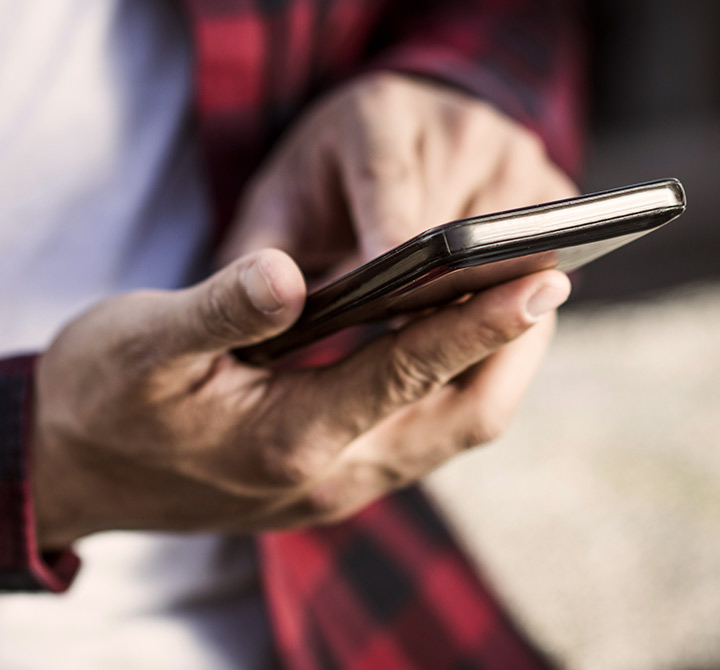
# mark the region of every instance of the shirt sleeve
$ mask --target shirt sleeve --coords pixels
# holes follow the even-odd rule
[[[405,19],[398,17],[396,30],[389,45],[380,53],[373,66],[429,77],[458,87],[490,102],[502,111],[537,133],[541,137],[554,161],[570,175],[577,177],[581,163],[585,89],[585,55],[583,22],[574,0],[446,0],[441,2],[423,2],[424,11],[412,13],[405,9]]]
[[[79,566],[79,559],[71,552],[40,553],[37,543],[30,473],[30,436],[33,394],[33,373],[35,358],[30,356],[0,360],[0,591],[63,591],[68,588]]]

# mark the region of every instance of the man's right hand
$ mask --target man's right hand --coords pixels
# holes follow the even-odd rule
[[[332,366],[300,371],[278,371],[239,364],[227,351],[249,345],[283,331],[297,319],[306,297],[303,277],[291,259],[280,251],[266,250],[239,259],[200,285],[176,292],[138,292],[107,300],[68,325],[38,362],[33,446],[35,494],[40,545],[45,549],[58,549],[91,532],[116,529],[245,532],[317,524],[342,519],[389,491],[415,481],[458,452],[491,439],[503,429],[537,369],[553,330],[552,312],[570,293],[566,276],[548,270],[493,288],[462,304],[450,305],[380,338]]]

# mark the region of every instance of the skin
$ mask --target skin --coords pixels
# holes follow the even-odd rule
[[[60,548],[87,534],[112,529],[242,532],[311,525],[343,519],[393,489],[412,483],[457,453],[495,438],[506,426],[541,361],[553,331],[554,309],[568,297],[570,282],[560,272],[548,271],[521,278],[407,323],[333,365],[299,372],[240,365],[227,352],[231,348],[253,344],[287,329],[300,314],[306,293],[304,278],[292,255],[311,276],[331,274],[380,252],[431,225],[465,215],[571,196],[574,187],[547,158],[537,139],[487,106],[456,92],[393,75],[376,75],[359,80],[316,104],[285,139],[249,187],[221,257],[228,265],[204,282],[185,290],[135,292],[107,300],[69,324],[38,361],[33,441],[34,471],[39,541],[44,548]]]
[[[485,103],[458,91],[398,75],[383,73],[364,77],[320,100],[294,127],[250,184],[239,207],[237,222],[219,256],[226,263],[249,251],[275,246],[289,252],[308,275],[337,274],[367,261],[427,229],[448,221],[576,196],[576,186],[549,159],[540,138]]]

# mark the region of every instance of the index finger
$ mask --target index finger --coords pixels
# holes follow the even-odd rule
[[[424,194],[423,179],[418,152],[420,129],[403,98],[404,90],[386,82],[374,82],[372,89],[358,93],[352,116],[347,117],[338,140],[339,146],[338,157],[342,182],[364,260],[372,258],[405,241],[419,232]]]

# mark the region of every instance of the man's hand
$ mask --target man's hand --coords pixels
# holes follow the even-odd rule
[[[220,257],[225,263],[245,252],[271,246],[288,251],[309,276],[336,273],[362,263],[428,228],[456,219],[569,197],[577,193],[571,181],[548,159],[540,139],[490,106],[463,93],[428,82],[388,73],[365,76],[317,102],[282,142],[247,189],[236,220]]]
[[[199,286],[176,292],[139,292],[108,300],[69,324],[38,362],[33,442],[34,475],[40,543],[43,548],[59,548],[86,534],[107,529],[250,531],[321,523],[346,517],[368,502],[397,487],[413,482],[454,454],[495,437],[504,427],[535,371],[553,328],[552,310],[568,297],[568,278],[555,271],[542,272],[499,286],[460,304],[449,306],[384,336],[333,366],[303,371],[276,371],[238,364],[227,351],[234,347],[246,346],[283,331],[299,316],[306,295],[303,277],[291,259],[279,251],[266,250],[239,259]]]

